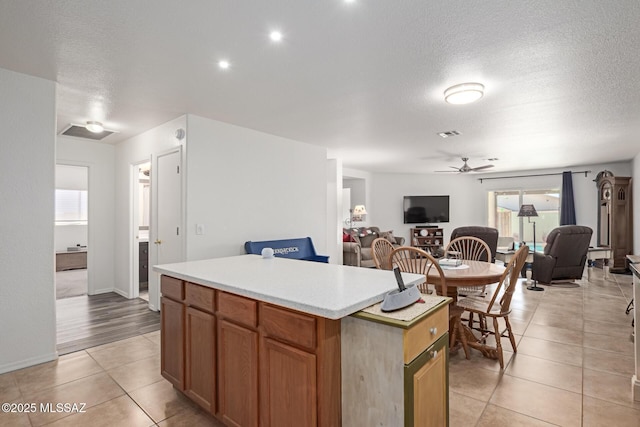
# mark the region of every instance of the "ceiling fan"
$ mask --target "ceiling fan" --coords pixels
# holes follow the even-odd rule
[[[456,170],[448,171],[450,170],[444,171],[434,171],[437,172],[452,172],[465,173],[478,171],[491,168],[495,166],[491,164],[473,168],[469,166],[467,162],[470,159],[467,157],[463,157],[460,159],[462,159],[464,163],[461,167],[449,166],[454,169]]]

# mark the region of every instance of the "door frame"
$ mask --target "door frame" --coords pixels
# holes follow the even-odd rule
[[[139,297],[139,222],[139,167],[144,164],[151,163],[151,159],[147,158],[130,164],[129,183],[130,204],[129,233],[130,238],[129,245],[129,257],[130,261],[129,265],[130,269],[129,274],[129,288],[128,297],[132,299]],[[150,187],[151,188],[152,183],[150,175]]]
[[[182,240],[181,255],[183,261],[186,256],[186,230],[185,223],[186,219],[185,204],[185,187],[186,183],[185,174],[186,171],[184,157],[184,151],[182,145],[178,145],[169,149],[151,154],[150,193],[150,216],[149,239],[149,280],[148,284],[149,300],[149,308],[154,311],[160,311],[160,274],[155,272],[152,266],[158,264],[158,256],[157,245],[153,243],[158,239],[158,203],[158,186],[154,184],[158,182],[157,178],[158,170],[158,158],[168,155],[178,153],[180,161],[180,207],[180,227]]]
[[[93,176],[94,172],[92,163],[88,162],[60,159],[56,159],[55,165],[83,167],[87,168],[87,216],[88,220],[87,229],[87,296],[95,295],[95,260],[94,255],[95,251],[92,251],[93,234],[95,233],[95,227],[97,223],[95,217],[95,212],[92,208],[92,200],[91,196],[92,192],[92,182],[94,182]],[[55,215],[54,217],[54,224],[55,222]]]

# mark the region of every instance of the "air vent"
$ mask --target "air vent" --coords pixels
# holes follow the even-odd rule
[[[440,132],[436,134],[443,138],[447,138],[449,137],[456,136],[460,135],[460,132],[453,130],[452,131]]]
[[[60,135],[82,138],[94,140],[101,140],[110,135],[117,132],[115,131],[106,129],[102,132],[98,133],[89,132],[84,125],[71,124],[61,132]]]

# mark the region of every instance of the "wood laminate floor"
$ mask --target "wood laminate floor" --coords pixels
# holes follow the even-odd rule
[[[147,302],[141,299],[127,299],[115,293],[107,293],[88,297],[87,295],[56,300],[57,322],[57,351],[61,355],[160,330],[160,313],[149,310]]]

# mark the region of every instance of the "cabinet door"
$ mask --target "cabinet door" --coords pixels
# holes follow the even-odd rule
[[[448,339],[447,333],[432,346],[414,360],[411,364],[406,366],[405,371],[405,426],[448,426],[448,347],[446,343]]]
[[[262,341],[260,375],[260,411],[261,425],[266,427],[270,426],[274,427],[289,426],[294,427],[317,426],[317,395],[316,356],[296,348],[265,337]]]
[[[161,372],[164,377],[180,390],[184,390],[184,317],[185,309],[183,304],[172,300],[163,296],[161,299]]]
[[[186,339],[185,356],[186,360],[185,373],[185,394],[209,412],[215,413],[215,387],[216,375],[215,332],[216,332],[214,315],[199,310],[188,306],[186,310]]]
[[[220,416],[226,425],[237,426],[258,426],[258,333],[249,329],[236,325],[225,320],[220,320],[218,331],[219,383],[218,382],[219,392]]]

